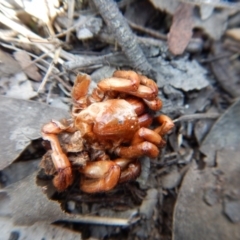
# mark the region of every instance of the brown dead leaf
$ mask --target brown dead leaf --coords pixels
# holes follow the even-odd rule
[[[1,50],[0,51],[0,76],[3,77],[8,77],[10,75],[18,73],[21,71],[21,68],[18,62],[9,54]]]
[[[232,14],[231,9],[225,8],[223,8],[219,11],[214,11],[211,15],[211,10],[212,6],[216,6],[220,3],[224,5],[223,1],[217,1],[218,3],[212,3],[212,5],[207,4],[207,12],[203,13],[201,8],[201,12],[194,11],[193,16],[194,14],[193,21],[193,27],[196,28],[200,28],[212,38],[216,40],[219,40],[225,32],[227,28],[229,16],[233,15]],[[154,6],[156,8],[160,10],[160,11],[164,11],[173,15],[176,11],[178,7],[181,3],[177,0],[150,0],[150,1]],[[188,2],[191,4],[194,4],[194,6],[198,5],[199,7],[203,6],[200,1],[196,1],[188,0],[190,1],[184,0],[185,3]],[[226,4],[228,4],[227,1]]]
[[[27,53],[26,51],[18,51],[14,53],[14,56],[16,60],[17,60],[22,68],[23,71],[32,79],[36,81],[40,81],[42,78],[42,77],[38,71],[38,69],[36,65],[31,63],[33,62],[32,61],[30,57]]]
[[[189,43],[190,40],[192,36],[192,29],[194,24],[193,19],[193,6],[189,4],[182,3],[177,9],[173,17],[173,22],[168,35],[168,43],[169,49],[174,55],[178,55],[182,54]]]

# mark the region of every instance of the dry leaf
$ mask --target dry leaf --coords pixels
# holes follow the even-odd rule
[[[98,34],[101,29],[102,25],[102,19],[98,17],[88,16],[81,15],[77,21],[76,21],[75,25],[77,25],[76,30],[77,35],[78,39],[83,40],[87,39],[92,38]]]
[[[37,222],[44,222],[51,223],[59,220],[73,222],[80,222],[120,226],[128,226],[139,220],[139,217],[137,217],[138,209],[134,208],[126,211],[118,212],[111,209],[99,209],[97,216],[76,214],[69,214],[63,211],[59,202],[48,199],[55,193],[55,189],[52,184],[47,181],[37,179],[37,172],[35,172],[21,181],[20,181],[5,188],[0,192],[0,216],[5,217],[11,217],[15,225],[29,226]],[[41,187],[36,184],[36,179],[37,181]]]
[[[63,240],[81,240],[81,234],[67,229],[65,229],[59,226],[50,225],[47,223],[41,222],[37,222],[31,226],[19,226],[14,224],[11,218],[7,217],[0,217],[0,224],[1,234],[0,239],[8,239],[29,240],[33,240],[31,239],[38,240],[50,240],[54,239]],[[19,236],[15,238],[14,237],[14,236]]]
[[[18,62],[9,54],[5,52],[0,49],[0,76],[3,77],[8,77],[10,75],[15,74],[21,71],[21,68]]]
[[[207,19],[213,14],[214,10],[214,6],[211,6],[203,4],[199,6],[201,18],[202,20],[206,20]]]
[[[180,172],[178,168],[174,167],[173,167],[169,173],[167,173],[161,177],[161,184],[164,189],[172,189],[178,186],[179,185],[182,178],[182,174]]]
[[[48,122],[52,119],[60,119],[68,116],[67,111],[60,109],[49,107],[48,105],[37,102],[8,98],[0,95],[0,120],[1,124],[0,133],[0,148],[3,151],[0,151],[0,170],[6,167],[14,161],[21,153],[31,142],[31,140],[36,139],[41,137],[40,132],[41,127],[43,124]]]
[[[26,74],[22,72],[20,72],[11,77],[7,79],[3,79],[3,81],[6,85],[6,81],[8,84],[6,89],[5,87],[5,94],[6,96],[16,98],[23,99],[27,100],[37,96],[37,92],[33,90],[32,83],[29,79],[28,81]]]
[[[158,190],[154,188],[150,188],[149,190],[148,188],[147,194],[142,203],[139,209],[139,212],[148,219],[152,218],[154,210],[156,207],[158,200],[158,194],[159,194]]]
[[[219,40],[226,30],[229,16],[232,14],[231,9],[224,8],[219,11],[214,11],[211,15],[209,14],[204,16],[204,20],[200,18],[200,14],[196,11],[194,13],[194,28],[200,28],[204,30],[210,37],[216,40]],[[166,11],[171,14],[173,14],[176,10],[180,3],[178,0],[150,0],[154,6],[162,11]],[[188,2],[194,5],[201,5],[203,4],[199,1],[200,2],[189,0],[184,0],[184,2]],[[220,4],[224,4],[223,0]],[[212,6],[208,6],[208,8],[211,8]]]
[[[187,57],[179,59],[175,60],[174,60],[169,64],[164,63],[164,61],[159,60],[155,63],[154,63],[158,68],[162,75],[166,76],[167,79],[169,84],[178,89],[182,89],[184,91],[190,91],[195,89],[199,90],[208,86],[209,84],[208,78],[207,78],[206,74],[207,72],[205,68],[203,68],[196,60],[190,61]]]
[[[39,74],[37,66],[35,64],[31,64],[32,62],[31,58],[30,57],[27,53],[26,51],[18,51],[14,53],[15,60],[16,59],[18,61],[21,66],[23,70],[27,75],[27,76],[36,81],[40,81],[42,78],[43,77]]]
[[[77,217],[63,212],[59,204],[56,202],[49,200],[46,194],[45,195],[42,188],[36,184],[36,177],[37,173],[35,171],[33,174],[27,177],[21,181],[11,185],[0,192],[0,216],[11,216],[14,223],[21,225],[31,225],[37,222],[42,221],[49,223],[51,223],[61,219],[62,220],[67,220],[74,219]]]
[[[239,129],[240,123],[240,100],[237,100],[232,106],[228,108],[225,112],[217,121],[211,129],[207,136],[204,140],[202,144],[200,149],[202,153],[204,153],[207,157],[205,158],[205,162],[210,166],[214,166],[215,164],[214,159],[215,161],[215,153],[217,150],[229,148],[234,149],[236,149],[240,147],[240,127]]]
[[[150,0],[150,1],[156,8],[162,10],[160,11],[165,11],[171,14],[173,14],[181,3],[179,1],[175,0],[167,0],[169,1],[163,0]]]
[[[210,63],[212,71],[216,78],[219,84],[228,94],[234,98],[236,98],[240,96],[240,86],[239,71],[239,67],[240,65],[238,60],[233,60],[230,56],[232,56],[232,51],[229,51],[223,44],[219,42],[215,42],[212,46],[211,49],[212,53],[210,57],[215,58],[217,58],[216,60]],[[219,58],[217,57],[221,56],[225,56],[223,55],[227,56],[228,54],[229,56],[230,57],[225,57]]]
[[[225,10],[219,11],[215,11],[210,17],[204,20],[203,20],[197,16],[195,13],[194,20],[194,28],[199,28],[203,29],[205,33],[206,33],[212,38],[216,40],[220,40],[220,39],[225,32],[227,28],[228,24],[228,19],[230,15],[230,13],[227,9]]]
[[[21,161],[17,161],[13,163],[7,167],[2,170],[1,171],[1,176],[5,179],[4,182],[4,187],[8,186],[19,181],[32,174],[39,169],[39,164],[41,159],[36,159],[38,160]]]
[[[240,164],[239,151],[224,150],[219,152],[216,157],[217,160],[216,167],[200,170],[194,162],[184,178],[177,200],[174,211],[173,228],[173,239],[177,240],[188,239],[203,240],[201,239],[222,240],[228,239],[235,240],[240,240],[240,227],[239,223],[240,217],[240,197],[239,193],[240,177]]]
[[[54,34],[54,31],[52,27],[52,20],[56,17],[59,12],[60,8],[61,9],[59,5],[60,4],[58,0],[47,1],[31,0],[33,1],[23,0],[22,1],[18,1],[18,9],[20,5],[21,6],[25,12],[26,12],[31,15],[35,18],[39,18],[38,19],[46,24],[51,34]],[[24,13],[22,12],[21,14],[23,15]]]
[[[104,66],[100,68],[99,68],[92,73],[91,76],[92,82],[96,82],[95,83],[99,82],[99,79],[103,79],[113,75],[114,71],[116,71],[116,68],[111,66]],[[96,87],[95,85],[94,87]]]
[[[182,54],[189,43],[190,40],[192,36],[193,22],[193,8],[195,8],[191,5],[187,4],[185,4],[184,3],[179,6],[174,14],[173,18],[173,22],[168,35],[168,43],[169,49],[174,55],[178,55]]]

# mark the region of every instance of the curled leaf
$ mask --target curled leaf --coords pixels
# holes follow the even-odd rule
[[[173,17],[173,21],[168,37],[168,41],[169,49],[174,55],[178,55],[182,54],[189,43],[190,40],[192,36],[192,29],[194,25],[193,18],[193,6],[189,4],[181,4],[177,9]]]

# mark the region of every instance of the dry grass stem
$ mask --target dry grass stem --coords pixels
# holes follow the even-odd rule
[[[190,121],[204,119],[215,119],[221,116],[220,115],[219,113],[196,113],[198,114],[194,114],[184,115],[172,121],[175,122],[186,121]]]
[[[67,26],[69,27],[67,27],[68,29],[72,26],[73,22],[74,12],[75,4],[75,0],[68,0],[68,22]],[[68,31],[66,35],[66,42],[69,43],[70,39],[70,37],[71,31]]]
[[[0,22],[13,30],[18,33],[26,37],[26,42],[28,38],[29,44],[33,39],[36,41],[38,41],[38,43],[35,42],[35,46],[37,47],[42,51],[46,53],[49,53],[49,57],[54,58],[54,54],[50,53],[53,51],[55,51],[55,46],[47,41],[47,39],[42,38],[28,29],[24,26],[8,18],[1,13],[0,14]],[[61,50],[60,56],[61,58],[58,58],[58,62],[61,64],[65,63],[64,62],[62,58],[63,58],[67,60],[73,60],[74,58],[74,56],[72,54],[68,53],[63,50]],[[42,46],[44,45],[39,43],[48,43],[44,46]],[[51,52],[49,52],[50,49]]]
[[[149,35],[158,39],[164,40],[165,41],[167,40],[167,36],[164,34],[162,34],[157,31],[144,27],[132,22],[133,21],[128,20],[128,24],[131,25],[129,26],[136,30],[143,32]]]
[[[54,66],[53,61],[52,61],[48,69],[46,74],[43,79],[42,82],[39,87],[37,91],[38,93],[43,90],[44,87],[47,81],[49,76],[51,73]]]

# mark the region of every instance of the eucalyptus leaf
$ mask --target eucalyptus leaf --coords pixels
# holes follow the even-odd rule
[[[23,100],[11,98],[0,96],[0,121],[1,125],[0,130],[0,170],[6,167],[14,161],[31,142],[32,140],[37,139],[42,137],[40,133],[42,125],[48,122],[52,119],[60,119],[66,117],[70,117],[67,111],[60,109],[51,107],[45,104],[33,101]]]

